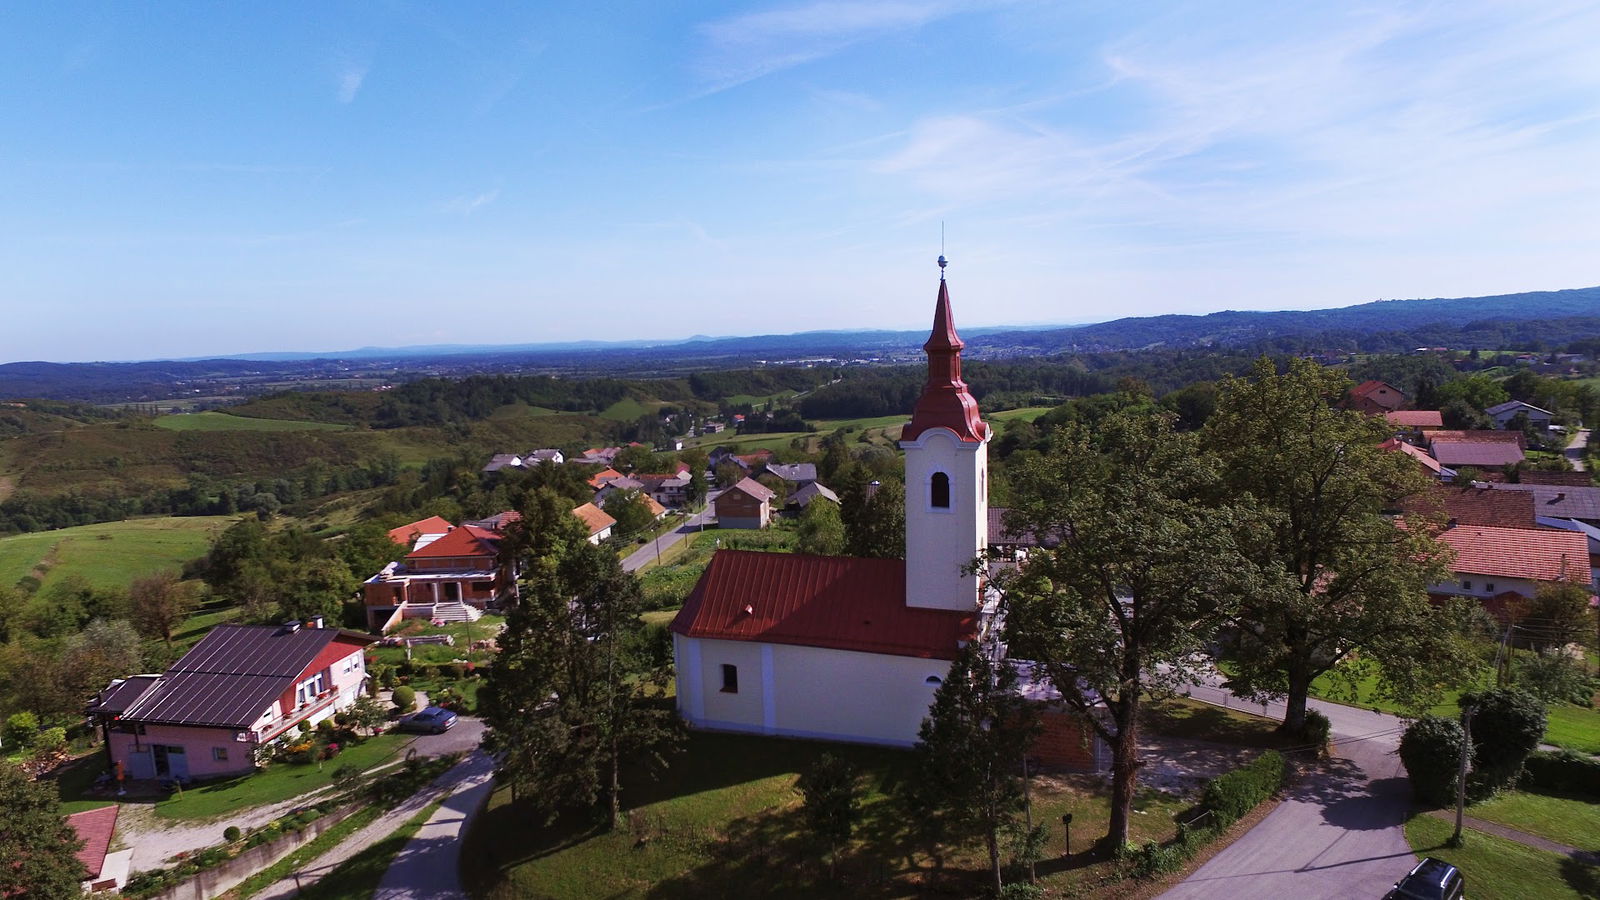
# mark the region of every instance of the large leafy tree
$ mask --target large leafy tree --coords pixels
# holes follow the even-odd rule
[[[905,782],[906,800],[911,817],[949,842],[982,837],[988,850],[995,893],[1001,891],[1000,834],[1015,824],[1026,800],[1022,769],[1024,754],[1038,732],[1035,708],[1017,690],[1018,673],[1009,661],[995,661],[995,647],[984,641],[972,641],[960,652],[935,695],[928,717],[923,720],[914,752],[914,776]]]
[[[79,883],[89,875],[75,855],[83,842],[64,820],[52,786],[33,782],[16,766],[0,761],[0,808],[6,812],[0,820],[0,897],[28,897],[32,900],[74,900],[82,895]]]
[[[129,613],[133,624],[141,633],[149,637],[162,639],[170,649],[174,629],[186,618],[195,604],[195,593],[192,584],[178,581],[175,575],[168,571],[136,579],[132,582],[129,592]]]
[[[822,497],[816,497],[807,507],[800,517],[797,550],[802,553],[821,555],[841,555],[845,549],[845,529],[838,505]]]
[[[841,498],[843,502],[842,516],[844,528],[846,555],[859,557],[903,558],[905,553],[904,485],[901,481],[891,478],[871,480],[867,469],[854,470]]]
[[[1413,515],[1399,528],[1388,512],[1430,488],[1430,479],[1409,457],[1378,448],[1391,433],[1384,420],[1334,406],[1349,384],[1342,374],[1306,360],[1291,360],[1282,375],[1263,357],[1248,377],[1224,379],[1216,409],[1203,430],[1206,445],[1224,461],[1224,496],[1245,499],[1259,506],[1267,526],[1247,549],[1260,584],[1232,622],[1225,651],[1235,667],[1234,688],[1245,693],[1287,697],[1286,731],[1302,730],[1311,681],[1356,653],[1379,663],[1382,689],[1390,696],[1426,707],[1447,684],[1461,681],[1469,657],[1452,608],[1431,606],[1426,587],[1448,577],[1448,550],[1433,537],[1438,523]]]
[[[531,495],[501,549],[520,570],[519,595],[509,608],[499,656],[490,676],[485,717],[491,729],[488,744],[500,754],[499,775],[551,818],[567,807],[591,807],[604,798],[613,828],[620,817],[621,767],[629,758],[657,765],[676,740],[678,724],[671,710],[650,701],[663,695],[671,666],[648,643],[640,617],[644,603],[636,578],[622,570],[614,552],[590,544],[563,496],[543,490]]]
[[[1135,409],[1111,414],[1093,430],[1075,423],[1057,431],[1046,454],[1026,460],[1014,476],[1013,506],[1006,522],[1011,531],[1041,535],[1043,546],[1030,554],[1019,570],[1001,578],[1006,602],[1006,635],[1013,655],[1033,661],[1064,699],[1111,747],[1113,764],[1111,816],[1105,840],[1112,851],[1125,845],[1140,765],[1138,747],[1139,711],[1148,694],[1189,682],[1191,662],[1240,603],[1250,576],[1233,535],[1247,527],[1247,516],[1238,509],[1211,505],[1221,476],[1215,460],[1198,449],[1196,436],[1173,431],[1174,414]]]

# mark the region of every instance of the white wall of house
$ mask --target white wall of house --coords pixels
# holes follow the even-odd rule
[[[674,634],[679,713],[694,727],[780,736],[812,738],[908,747],[916,742],[918,730],[939,684],[949,669],[949,661],[779,644],[689,638]],[[737,692],[723,691],[725,664],[736,667]]]
[[[983,552],[988,538],[987,475],[987,443],[962,442],[947,428],[933,428],[922,433],[917,440],[899,442],[905,453],[905,494],[907,601],[908,606],[963,610],[975,609],[979,603],[978,578],[960,571]],[[941,509],[932,505],[932,487],[936,473],[942,473],[950,479],[949,506]]]
[[[1478,575],[1469,573],[1455,573],[1452,579],[1428,587],[1429,593],[1448,594],[1478,598],[1490,598],[1509,591],[1531,598],[1535,595],[1538,582],[1522,578]]]

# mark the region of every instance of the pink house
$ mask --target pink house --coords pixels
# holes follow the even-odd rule
[[[112,765],[131,779],[200,779],[247,774],[255,769],[257,748],[280,738],[304,721],[314,725],[357,700],[366,677],[364,649],[377,638],[357,632],[292,623],[280,626],[218,625],[165,673],[119,679],[103,690],[88,710],[101,726]]]

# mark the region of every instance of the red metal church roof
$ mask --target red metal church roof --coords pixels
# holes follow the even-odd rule
[[[961,641],[973,637],[977,613],[907,607],[904,560],[815,556],[720,549],[716,554],[670,627],[686,637],[776,643],[927,658],[954,659]]]

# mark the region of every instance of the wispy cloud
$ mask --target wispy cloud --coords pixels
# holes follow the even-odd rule
[[[469,216],[481,209],[495,202],[499,196],[501,190],[497,187],[480,193],[460,196],[447,201],[443,206],[443,210],[448,213],[465,216]]]
[[[362,87],[371,67],[370,61],[360,61],[347,57],[339,62],[335,75],[337,100],[343,104],[353,103]]]
[[[696,68],[709,93],[727,89],[778,71],[829,56],[859,42],[916,28],[979,4],[954,0],[876,0],[872,2],[843,2],[839,0],[816,0],[810,3],[736,15],[703,24],[698,28],[706,46]]]

